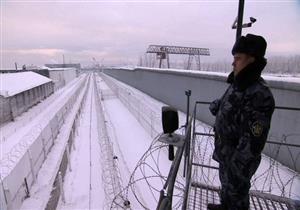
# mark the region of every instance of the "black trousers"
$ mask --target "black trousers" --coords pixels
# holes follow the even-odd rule
[[[229,161],[219,162],[219,177],[221,184],[221,203],[226,206],[228,210],[249,210],[249,191],[251,186],[250,182],[252,177],[257,169],[260,163],[260,157],[259,159],[251,162],[244,166],[238,166],[234,163]]]

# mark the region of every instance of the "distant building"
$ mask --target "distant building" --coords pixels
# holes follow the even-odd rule
[[[67,84],[74,79],[78,77],[80,69],[81,69],[81,65],[80,63],[78,64],[45,64],[45,65],[41,67],[30,65],[32,66],[26,66],[26,70],[14,70],[0,70],[0,73],[7,73],[26,72],[31,71],[47,77],[51,79],[53,81],[54,85],[54,89],[55,91],[63,87]]]
[[[1,81],[0,90],[0,124],[4,124],[2,123],[13,120],[31,107],[38,103],[42,100],[47,97],[54,92],[54,85],[51,79],[36,73],[32,72],[21,72],[17,73],[0,73],[0,83]]]
[[[44,66],[48,69],[49,73],[49,79],[50,77],[53,81],[55,85],[54,88],[54,90],[61,88],[77,77],[78,77],[79,73],[79,72],[81,69],[81,64],[79,63],[69,63],[67,64],[45,64]]]
[[[63,87],[78,76],[78,70],[77,72],[76,68],[48,68],[49,76],[49,77],[54,83],[54,89],[55,91],[58,89]]]

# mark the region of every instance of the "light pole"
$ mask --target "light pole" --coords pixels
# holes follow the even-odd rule
[[[232,28],[233,29],[237,29],[236,34],[236,40],[241,37],[242,32],[242,28],[251,27],[253,23],[257,22],[256,21],[256,19],[252,17],[250,17],[250,22],[246,23],[243,24],[243,20],[244,4],[244,0],[239,0],[238,16],[237,17],[233,23]]]
[[[244,0],[239,0],[238,16],[237,21],[237,27],[236,36],[236,40],[241,36],[242,30],[243,19],[244,7]]]

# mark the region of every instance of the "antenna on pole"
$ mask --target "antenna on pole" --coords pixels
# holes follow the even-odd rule
[[[238,15],[233,23],[232,28],[233,29],[237,29],[236,34],[236,40],[241,37],[242,32],[242,28],[251,27],[254,22],[255,24],[256,20],[256,19],[252,17],[250,17],[250,22],[246,23],[243,24],[243,20],[244,6],[244,0],[239,0],[239,2]]]
[[[244,7],[244,0],[239,0],[238,16],[237,21],[237,27],[236,36],[236,40],[241,36],[242,30],[243,19]]]

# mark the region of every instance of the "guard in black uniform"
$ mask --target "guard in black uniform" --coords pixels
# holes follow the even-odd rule
[[[222,97],[212,102],[210,106],[210,111],[216,118],[214,127],[215,131],[215,149],[213,155],[213,159],[219,162],[219,176],[221,184],[221,204],[208,204],[208,210],[249,210],[249,196],[250,182],[251,178],[256,171],[261,161],[261,153],[264,147],[268,134],[272,115],[274,110],[275,104],[273,96],[264,80],[261,77],[261,73],[267,63],[264,57],[267,45],[265,39],[261,36],[250,34],[239,38],[233,47],[232,52],[234,57],[233,66],[233,70],[228,77],[227,81],[230,85]]]

